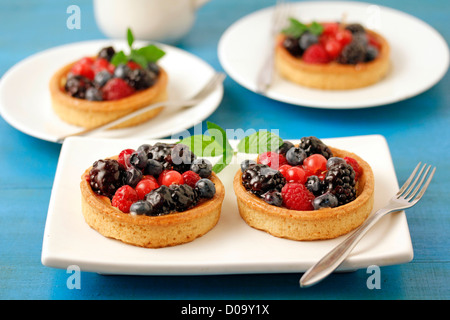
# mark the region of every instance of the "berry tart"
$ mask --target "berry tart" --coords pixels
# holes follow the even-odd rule
[[[341,90],[360,88],[371,85],[379,81],[387,74],[390,64],[389,60],[390,48],[388,43],[383,36],[358,24],[330,23],[319,23],[315,22],[307,26],[292,18],[290,18],[291,25],[280,33],[277,38],[275,52],[275,65],[280,75],[290,81],[304,86],[318,89]]]
[[[142,144],[139,148],[122,150],[118,156],[98,160],[83,174],[80,186],[82,198],[82,211],[87,224],[104,236],[120,240],[125,243],[141,247],[154,248],[173,246],[189,242],[205,234],[215,226],[219,219],[225,192],[222,183],[212,170],[211,164],[207,159],[197,158],[186,145],[158,143],[154,145]]]
[[[317,137],[304,137],[297,146],[286,140],[276,152],[261,153],[256,160],[246,160],[241,163],[241,169],[235,175],[233,184],[237,199],[240,215],[247,224],[254,228],[265,231],[277,237],[298,240],[315,240],[336,238],[354,229],[364,221],[372,210],[374,198],[374,177],[370,165],[354,153],[327,146]]]
[[[53,110],[62,120],[71,124],[87,128],[91,128],[109,122],[129,113],[154,103],[167,100],[167,92],[168,76],[165,70],[154,62],[138,64],[132,60],[121,59],[120,63],[111,63],[117,53],[113,47],[105,47],[94,57],[84,57],[59,69],[50,80],[50,91]],[[153,118],[161,112],[164,107],[161,107],[135,117],[113,128],[120,128],[134,126]]]

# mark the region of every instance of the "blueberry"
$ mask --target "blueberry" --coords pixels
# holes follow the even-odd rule
[[[202,178],[207,178],[211,175],[212,171],[212,165],[210,161],[206,159],[195,159],[192,163],[190,169],[196,173]]]
[[[268,204],[280,207],[282,206],[282,196],[280,192],[276,191],[268,191],[262,195],[263,200]]]
[[[139,200],[131,205],[130,210],[130,214],[133,215],[152,215],[153,208],[149,202],[144,200]]]
[[[145,166],[146,168],[148,158],[146,153],[141,151],[134,151],[136,152],[132,153],[129,160],[131,165],[141,170],[145,169]]]
[[[378,56],[379,52],[377,48],[371,45],[370,44],[367,48],[365,60],[367,62],[374,60]]]
[[[147,66],[147,70],[157,76],[160,72],[160,68],[157,64],[153,62],[149,62]]]
[[[338,200],[336,196],[329,192],[328,192],[315,198],[312,203],[315,210],[317,210],[323,208],[332,208],[337,206],[338,204]]]
[[[327,170],[328,170],[333,166],[337,164],[341,164],[341,163],[345,164],[346,162],[343,158],[337,157],[332,157],[328,159],[326,166]]]
[[[318,36],[311,33],[307,31],[302,34],[299,40],[299,45],[302,50],[305,50],[313,44],[314,44],[318,42]]]
[[[126,184],[132,187],[132,188],[136,187],[136,186],[141,179],[142,179],[143,175],[142,171],[134,167],[131,167],[127,169],[124,176],[124,184]]]
[[[103,71],[99,71],[95,76],[94,80],[94,84],[98,87],[102,87],[113,77],[111,73],[105,70],[101,70]]]
[[[153,159],[148,159],[147,162],[144,172],[147,174],[155,176],[157,176],[161,174],[163,170],[163,166],[162,163]]]
[[[286,37],[284,41],[283,42],[283,46],[291,55],[295,57],[299,57],[303,54],[303,50],[300,48],[299,43],[299,39],[294,37]]]
[[[282,145],[276,150],[277,153],[285,155],[290,148],[294,147],[294,144],[288,141],[284,141]]]
[[[216,191],[214,183],[210,180],[205,178],[203,178],[196,182],[195,188],[199,193],[200,197],[203,198],[209,199],[213,197],[215,195]]]
[[[319,177],[315,175],[314,175],[307,177],[307,180],[305,184],[306,188],[310,191],[315,195],[319,195],[321,192],[321,183]]]
[[[293,166],[300,165],[302,164],[304,160],[307,156],[306,151],[300,148],[296,147],[293,147],[289,149],[286,154],[286,159],[289,164]]]
[[[103,99],[103,97],[101,91],[96,88],[92,87],[91,87],[86,90],[85,99],[91,101],[102,101]]]
[[[243,172],[247,169],[252,165],[256,165],[257,164],[256,161],[247,159],[243,161],[242,160],[240,167],[241,167],[241,171]]]
[[[115,49],[112,47],[111,46],[103,48],[99,51],[98,56],[100,58],[107,59],[105,60],[111,61],[112,57],[115,55]]]
[[[131,70],[130,67],[125,64],[120,64],[115,68],[114,75],[114,76],[120,78],[125,79],[129,74]]]

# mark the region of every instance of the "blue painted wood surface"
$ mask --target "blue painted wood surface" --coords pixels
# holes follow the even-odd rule
[[[16,130],[0,117],[0,299],[450,299],[449,278],[449,172],[450,78],[447,73],[439,83],[426,92],[407,100],[381,107],[356,110],[327,110],[298,107],[267,99],[243,88],[229,78],[225,82],[225,95],[220,107],[207,120],[220,124],[223,128],[252,128],[279,129],[282,138],[299,138],[305,135],[314,135],[325,138],[372,134],[380,134],[387,138],[399,182],[403,182],[418,161],[426,161],[437,166],[437,173],[426,195],[419,205],[409,210],[407,216],[414,248],[414,259],[411,263],[381,268],[381,289],[368,289],[366,285],[368,274],[363,270],[351,273],[335,274],[316,286],[306,289],[298,288],[299,274],[151,277],[111,276],[82,273],[82,290],[69,290],[66,285],[68,275],[65,271],[43,267],[40,262],[42,239],[50,195],[61,145],[36,139]],[[55,46],[79,41],[105,38],[95,23],[91,0],[70,1],[32,0],[1,0],[0,5],[0,76],[12,66],[30,55]],[[202,58],[218,70],[223,70],[217,57],[217,44],[222,33],[236,20],[256,10],[272,5],[274,1],[264,0],[213,0],[199,10],[194,28],[177,46]],[[404,11],[425,21],[441,33],[448,43],[450,38],[448,23],[450,8],[447,0],[393,0],[372,2]],[[82,15],[81,30],[70,30],[66,28],[67,7],[75,3],[80,7]]]

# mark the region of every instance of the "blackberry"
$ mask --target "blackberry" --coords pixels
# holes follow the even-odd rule
[[[93,87],[93,83],[87,78],[83,76],[77,75],[69,74],[66,81],[65,87],[65,91],[71,96],[75,98],[84,99],[86,98],[86,92],[88,89]]]
[[[299,38],[290,37],[286,37],[284,41],[283,42],[283,46],[291,55],[295,57],[299,57],[302,56],[303,52],[303,51],[300,46],[299,42]]]
[[[107,159],[105,160],[99,160],[95,162],[89,173],[89,177],[90,185],[93,191],[98,194],[109,197],[111,199],[115,193],[123,184],[125,172],[124,169],[116,160]]]
[[[350,31],[352,34],[361,33],[365,33],[365,29],[361,24],[357,23],[353,23],[346,26],[345,29]]]
[[[299,146],[301,149],[305,150],[305,151],[308,157],[309,156],[313,154],[319,154],[323,155],[326,159],[328,159],[333,156],[332,152],[321,140],[316,137],[312,136],[308,137],[302,137]]]
[[[324,180],[325,188],[324,193],[329,192],[337,197],[339,206],[350,202],[356,199],[355,177],[355,173],[351,165],[344,163],[339,163],[329,168],[326,175]]]
[[[141,90],[146,89],[152,86],[155,82],[157,77],[155,74],[143,69],[133,69],[135,70],[130,70],[125,78],[124,78],[130,86],[137,90]]]
[[[113,47],[109,46],[109,47],[102,48],[98,54],[98,57],[101,58],[105,59],[109,61],[111,61],[112,58],[115,54],[115,50]]]
[[[162,163],[166,162],[164,161],[166,157],[166,156],[170,155],[172,150],[175,145],[175,144],[160,143],[156,143],[155,145],[149,148],[147,153],[148,159],[152,159]]]
[[[263,200],[268,204],[280,207],[282,206],[282,201],[283,201],[281,192],[275,191],[268,191],[262,195]]]
[[[147,194],[145,200],[148,201],[153,209],[149,215],[153,216],[164,215],[168,214],[175,210],[176,204],[172,197],[170,188],[164,185],[163,185],[158,188],[151,191]]]
[[[192,165],[196,159],[196,155],[190,151],[188,146],[181,144],[176,144],[171,150],[169,154],[164,157],[165,165],[165,169],[172,169],[181,173],[190,170]]]
[[[286,180],[282,174],[278,171],[273,169],[266,165],[260,164],[255,165],[251,166],[242,173],[242,179],[244,187],[249,191],[258,196],[262,196],[265,192],[270,191],[277,191],[281,192],[281,190],[285,184]]]
[[[186,184],[180,185],[173,184],[169,187],[171,194],[172,199],[175,204],[175,210],[181,212],[189,209],[196,205],[198,199],[198,195],[195,189]]]
[[[352,65],[362,62],[364,62],[366,57],[366,50],[367,52],[366,46],[362,43],[358,41],[352,41],[351,43],[344,47],[341,53],[337,59],[338,63],[345,64],[354,64]]]
[[[147,66],[147,70],[156,76],[158,76],[160,73],[160,67],[154,62],[149,62]]]

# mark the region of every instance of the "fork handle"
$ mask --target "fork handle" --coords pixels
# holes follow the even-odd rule
[[[333,249],[318,262],[305,272],[300,281],[300,287],[308,287],[322,280],[335,270],[346,258],[360,240],[366,233],[370,229],[376,224],[381,217],[393,211],[394,210],[384,208],[377,211],[370,217],[348,237],[340,244]]]

